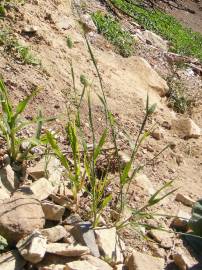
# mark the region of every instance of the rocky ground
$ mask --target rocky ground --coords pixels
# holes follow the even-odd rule
[[[88,203],[84,195],[80,193],[81,209],[75,209],[68,181],[64,177],[64,169],[56,158],[52,158],[48,166],[48,176],[44,173],[45,163],[41,149],[37,159],[29,162],[27,172],[23,180],[15,177],[14,172],[7,159],[3,157],[4,162],[0,172],[1,177],[0,202],[0,234],[6,238],[12,249],[0,256],[0,269],[13,270],[38,269],[43,270],[124,269],[134,270],[139,269],[201,269],[201,250],[188,239],[175,234],[173,230],[187,231],[192,207],[195,201],[201,198],[202,190],[202,139],[201,135],[202,121],[202,96],[201,65],[194,59],[179,56],[168,52],[169,44],[161,38],[131,22],[129,18],[122,18],[121,22],[134,36],[136,40],[135,54],[128,58],[124,58],[114,52],[114,48],[98,33],[88,14],[99,9],[107,12],[106,7],[98,1],[75,1],[81,13],[82,22],[88,29],[88,36],[102,76],[108,104],[120,126],[118,137],[123,161],[127,160],[131,150],[125,142],[124,129],[128,132],[132,138],[136,137],[144,116],[146,98],[149,93],[151,103],[157,103],[157,109],[149,121],[147,128],[155,126],[155,130],[141,147],[137,159],[138,164],[149,160],[166,146],[171,145],[155,161],[146,166],[131,185],[128,195],[130,198],[129,209],[143,206],[146,200],[167,181],[172,180],[174,188],[179,188],[176,192],[163,200],[154,210],[161,215],[156,218],[146,220],[148,228],[141,227],[134,230],[131,226],[118,231],[114,225],[114,213],[108,209],[104,212],[96,231],[91,228],[91,222],[85,217],[88,210]],[[36,66],[25,64],[4,46],[0,46],[0,71],[9,90],[10,97],[14,105],[37,86],[42,89],[25,112],[25,118],[32,118],[40,107],[45,116],[58,116],[58,121],[50,128],[60,131],[65,119],[66,104],[71,104],[73,96],[70,62],[72,61],[76,76],[76,87],[81,90],[80,75],[84,74],[92,83],[93,110],[95,122],[96,135],[101,134],[104,126],[104,117],[102,107],[96,95],[100,90],[98,79],[84,40],[75,6],[70,7],[70,1],[28,1],[23,5],[9,4],[5,19],[0,20],[1,29],[9,30],[21,44],[30,46],[32,52],[42,64]],[[169,78],[180,81],[186,90],[186,95],[194,101],[186,114],[175,113],[168,105]],[[86,101],[81,110],[85,133],[91,143],[89,126],[88,122]],[[116,183],[117,173],[111,174],[114,197],[118,191]],[[74,47],[70,50],[67,45],[67,36],[74,40]],[[64,134],[60,132],[60,141],[65,150]],[[22,136],[32,134],[33,130],[29,128]],[[162,226],[164,230],[151,229]],[[125,218],[132,213],[128,212]]]

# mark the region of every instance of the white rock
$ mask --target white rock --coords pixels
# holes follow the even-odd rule
[[[66,270],[66,266],[61,264],[56,264],[58,265],[53,264],[48,266],[39,267],[38,270]]]
[[[3,270],[17,270],[22,269],[26,262],[20,255],[18,251],[16,250],[11,250],[10,252],[4,253],[1,255],[0,256],[0,269]]]
[[[106,262],[98,258],[91,255],[85,255],[81,257],[83,259],[90,263],[92,265],[97,267],[97,270],[112,270],[112,267]]]
[[[40,262],[43,258],[45,254],[46,250],[47,243],[47,239],[39,232],[38,231],[34,231],[31,235],[27,236],[19,241],[16,245],[20,253],[25,260],[28,261],[32,263],[36,263]]]
[[[36,197],[40,200],[42,200],[46,199],[49,195],[53,193],[55,189],[53,185],[50,182],[50,181],[45,178],[40,178],[40,179],[33,183],[30,187],[31,190]]]
[[[83,26],[85,31],[88,32],[96,32],[97,30],[97,29],[90,15],[88,14],[83,14],[85,15],[81,15],[80,20],[80,21]]]
[[[9,193],[10,192],[8,192],[4,189],[0,188],[0,201],[5,199],[9,199],[10,198]]]
[[[74,262],[67,263],[66,266],[66,270],[100,270],[95,266],[94,266],[88,262],[86,261],[72,261]]]
[[[181,119],[173,119],[171,123],[172,128],[176,133],[179,137],[186,138],[197,138],[201,136],[201,131],[200,127],[197,126],[192,119],[188,118],[185,118]]]
[[[161,37],[154,33],[148,30],[146,30],[142,32],[142,36],[147,40],[155,47],[162,49],[163,51],[167,51],[168,49],[168,42],[162,39]]]
[[[192,207],[195,203],[195,200],[191,199],[191,198],[180,193],[179,192],[176,196],[175,200],[182,203],[183,204],[187,206],[188,206]]]
[[[157,270],[164,270],[164,259],[155,257],[145,254],[135,251],[134,250],[132,254],[129,258],[127,264],[129,270],[144,270],[148,269]]]
[[[104,228],[96,229],[95,232],[97,240],[97,243],[99,247],[100,251],[103,256],[106,256],[117,262],[123,262],[123,256],[119,243],[121,242],[117,234],[115,226],[111,228]],[[126,249],[125,248],[123,243],[120,243],[124,246],[122,246],[122,250]]]
[[[52,242],[53,243],[58,241],[67,236],[67,232],[63,226],[59,225],[56,226],[51,228],[44,229],[41,231],[42,235],[43,235],[47,238],[48,242]]]
[[[136,184],[144,190],[144,192],[148,193],[146,194],[150,196],[152,195],[156,192],[154,188],[152,183],[145,174],[139,174],[141,175],[137,175],[135,179]]]
[[[90,252],[89,248],[85,246],[78,245],[72,246],[68,244],[62,243],[49,243],[47,246],[47,252],[50,253],[59,255],[63,256],[72,257],[78,257],[87,254],[91,253]]]

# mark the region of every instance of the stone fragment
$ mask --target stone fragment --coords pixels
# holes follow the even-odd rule
[[[183,118],[181,119],[173,119],[171,124],[173,129],[179,137],[186,138],[197,138],[201,136],[201,131],[200,127],[197,126],[192,119],[188,118]]]
[[[159,140],[163,139],[164,135],[163,134],[163,130],[159,127],[160,128],[156,128],[152,133],[153,134],[151,134],[154,139]]]
[[[114,270],[127,270],[127,269],[126,265],[122,264],[119,264],[115,266]]]
[[[96,32],[97,30],[97,29],[90,15],[88,14],[83,14],[85,15],[81,15],[80,19],[80,23],[81,23],[84,29],[84,30],[86,33],[91,32]]]
[[[15,176],[14,172],[10,165],[9,164],[6,166],[1,168],[0,171],[0,190],[4,191],[5,193],[5,194],[9,195],[13,192],[18,188],[20,183],[19,182]]]
[[[40,179],[33,183],[30,187],[30,188],[33,193],[39,200],[43,200],[47,198],[48,196],[54,192],[54,188],[52,184],[51,185],[50,181],[45,178],[40,178]]]
[[[0,231],[2,236],[7,240],[10,245],[16,244],[21,238],[33,232],[34,229],[42,229],[45,223],[45,219],[43,211],[40,203],[35,196],[31,195],[27,195],[19,193],[16,193],[9,199],[0,202]]]
[[[167,248],[171,248],[173,245],[172,236],[174,235],[170,233],[165,231],[152,229],[152,230],[149,231],[149,235],[158,243],[162,246],[160,247]]]
[[[104,228],[96,229],[95,232],[97,240],[97,244],[98,244],[101,256],[105,256],[112,259],[114,261],[119,262],[123,262],[123,255],[121,251],[121,250],[125,249],[124,245],[121,242],[117,234],[115,226],[111,228]],[[123,246],[121,247],[120,248],[120,243]]]
[[[175,200],[182,203],[183,204],[187,206],[191,207],[195,204],[195,200],[191,199],[191,198],[180,193],[179,192],[176,196]]]
[[[168,49],[168,42],[165,40],[164,40],[158,35],[148,30],[146,30],[142,32],[142,35],[146,41],[149,41],[152,46],[153,44],[153,46],[158,48],[164,51],[167,51]]]
[[[41,261],[45,255],[47,243],[47,239],[39,232],[38,231],[34,231],[33,233],[28,236],[27,236],[19,241],[16,246],[18,249],[20,253],[25,260],[35,264]]]
[[[43,235],[47,238],[48,242],[54,243],[58,241],[67,236],[67,232],[63,226],[59,225],[56,226],[51,228],[44,229],[41,231],[42,235]]]
[[[128,270],[143,270],[147,269],[158,270],[164,270],[164,259],[155,257],[145,254],[135,251],[134,250],[132,254],[129,258],[127,262]]]
[[[68,244],[62,243],[49,243],[47,246],[47,252],[50,253],[59,255],[63,256],[72,257],[78,257],[87,254],[91,253],[90,252],[89,248],[85,246],[78,245],[72,246]]]
[[[179,210],[179,211],[177,215],[173,220],[171,224],[172,227],[181,231],[186,232],[188,229],[188,223],[191,217],[191,214],[188,213],[183,211],[184,210]]]
[[[11,250],[10,252],[4,253],[0,255],[0,269],[5,270],[21,270],[26,263],[26,261],[20,255],[18,251],[16,250]]]
[[[172,256],[175,263],[179,269],[180,270],[185,270],[195,268],[193,267],[197,265],[197,263],[196,258],[195,260],[192,256],[191,257],[189,253],[185,254],[185,252],[180,248],[178,248],[174,253]]]
[[[67,263],[66,266],[65,270],[86,270],[84,269],[88,270],[86,269],[93,270],[97,270],[99,269],[95,266],[94,266],[87,261],[72,261],[74,262]]]
[[[28,25],[24,27],[22,31],[23,33],[28,34],[36,34],[38,30],[37,26],[32,25]]]
[[[53,264],[52,265],[46,266],[42,266],[37,269],[40,270],[66,270],[66,266],[61,264],[56,264],[58,265]]]
[[[42,204],[42,208],[45,215],[45,219],[54,221],[58,221],[62,220],[63,214],[64,216],[65,208],[65,207],[58,205],[55,204],[49,201],[43,201]]]
[[[135,179],[136,184],[143,189],[144,192],[146,192],[146,196],[147,195],[151,196],[152,195],[156,192],[154,188],[152,183],[145,174],[139,174],[141,175],[137,175]]]
[[[112,267],[106,262],[98,258],[91,255],[85,255],[80,258],[83,259],[87,261],[92,265],[97,267],[97,270],[112,270]]]
[[[80,216],[76,213],[74,213],[70,214],[64,221],[64,224],[69,225],[73,225],[79,223],[83,221]]]
[[[77,242],[88,247],[93,255],[96,257],[100,257],[100,255],[98,247],[96,243],[94,231],[92,228],[92,224],[89,222],[81,222],[76,225],[75,225],[71,231],[71,233],[74,237]]]
[[[10,193],[5,190],[1,188],[0,189],[0,201],[4,200],[5,199],[9,199],[10,198],[9,194]]]

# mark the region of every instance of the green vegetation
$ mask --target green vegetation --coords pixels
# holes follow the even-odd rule
[[[3,46],[5,52],[9,53],[11,55],[15,58],[19,60],[24,64],[38,65],[40,64],[40,60],[38,59],[31,53],[30,48],[21,44],[20,43],[9,31],[1,30],[0,31],[0,46]]]
[[[190,107],[192,103],[191,99],[189,98],[188,97],[185,93],[186,92],[185,87],[179,80],[172,78],[174,77],[169,77],[167,81],[169,86],[168,101],[168,106],[172,108],[177,112],[182,114],[186,112]]]
[[[200,200],[198,200],[193,207],[192,211],[192,215],[190,220],[189,223],[190,228],[194,231],[192,232],[197,235],[202,237],[202,199]]]
[[[120,9],[125,13],[134,18],[139,24],[143,26],[147,29],[153,31],[161,36],[171,42],[172,46],[171,51],[184,55],[196,57],[202,61],[202,34],[194,32],[190,29],[183,27],[174,17],[170,16],[163,12],[158,10],[148,9],[139,6],[137,1],[135,5],[134,1],[116,0],[110,0],[112,4],[116,7]]]
[[[43,119],[40,112],[36,120],[33,120],[32,122],[22,119],[22,115],[27,106],[29,102],[37,93],[38,89],[35,90],[31,95],[27,97],[23,100],[19,102],[14,111],[13,106],[9,98],[7,90],[3,80],[0,80],[0,96],[1,110],[2,112],[0,116],[0,130],[1,136],[5,139],[7,146],[7,151],[10,157],[12,163],[18,162],[21,163],[28,158],[31,149],[36,145],[40,144],[40,138]],[[37,123],[36,135],[32,138],[25,139],[21,139],[18,135],[23,129],[29,125]],[[29,143],[25,151],[21,151],[21,146],[24,141]]]
[[[112,17],[113,16],[105,15],[99,11],[92,14],[92,16],[93,20],[97,27],[99,32],[103,34],[110,43],[114,45],[116,49],[122,56],[126,57],[131,56],[134,50],[134,45],[135,41],[131,35],[128,31],[123,30],[119,22]]]

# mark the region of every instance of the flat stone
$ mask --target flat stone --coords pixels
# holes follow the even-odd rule
[[[167,51],[168,49],[168,42],[165,40],[164,40],[158,35],[148,30],[146,30],[142,32],[142,36],[148,41],[155,47],[159,48],[164,51]]]
[[[47,239],[39,232],[38,231],[34,231],[31,235],[27,236],[19,241],[16,246],[18,249],[20,253],[25,260],[35,264],[41,261],[45,255],[47,243]]]
[[[67,263],[66,266],[66,270],[82,270],[86,269],[87,270],[87,269],[92,270],[97,270],[99,269],[95,266],[94,266],[87,261],[72,261],[74,262]]]
[[[96,229],[95,232],[97,240],[97,243],[99,247],[100,253],[103,256],[105,256],[112,259],[114,261],[119,262],[123,262],[123,256],[119,243],[121,242],[117,234],[115,226],[111,228],[104,228]],[[126,247],[122,246],[122,250],[123,249]]]
[[[100,255],[98,247],[96,243],[94,231],[92,228],[92,224],[89,222],[81,222],[76,225],[75,225],[71,231],[71,233],[74,237],[77,242],[88,247],[93,255],[96,257],[100,257]]]
[[[47,246],[47,252],[50,253],[59,255],[63,256],[72,257],[78,257],[87,254],[91,253],[90,252],[89,248],[85,246],[78,245],[72,246],[68,244],[62,243],[49,243]]]
[[[112,270],[113,268],[106,262],[98,258],[91,255],[85,255],[80,258],[83,259],[87,261],[92,265],[97,267],[97,270]]]
[[[61,264],[56,264],[58,265],[53,264],[52,265],[39,267],[38,270],[66,270],[66,266]]]
[[[15,244],[23,237],[33,232],[33,230],[43,228],[45,223],[45,219],[41,204],[36,198],[35,196],[22,194],[20,192],[14,194],[11,198],[0,202],[0,231],[2,236],[8,241],[9,245]]]
[[[176,196],[175,200],[182,203],[183,204],[187,206],[192,207],[195,203],[196,201],[187,196],[184,195],[180,193],[179,192]]]
[[[138,252],[137,251],[133,251],[132,255],[129,258],[127,264],[128,270],[144,270],[148,269],[157,270],[164,270],[164,260],[161,258],[154,257],[149,255]]]
[[[67,236],[67,232],[63,226],[59,225],[56,226],[51,228],[44,229],[41,231],[42,235],[43,235],[47,238],[48,242],[54,243],[58,241]]]
[[[65,208],[65,207],[58,205],[55,204],[51,202],[47,201],[43,201],[42,204],[42,208],[45,215],[45,219],[54,221],[58,221],[62,220],[63,214],[64,216]]]
[[[43,200],[47,198],[48,196],[54,192],[54,187],[50,182],[50,181],[45,178],[40,178],[40,179],[34,182],[30,187],[30,188],[33,193],[39,200]]]
[[[201,131],[200,127],[197,126],[192,119],[188,118],[184,118],[180,119],[173,119],[171,123],[172,128],[176,133],[179,137],[186,138],[199,138],[201,135]]]
[[[20,255],[18,251],[16,250],[11,250],[10,252],[4,253],[0,255],[0,269],[5,270],[18,270],[22,269],[26,262]]]
[[[81,23],[83,27],[85,32],[96,32],[97,30],[97,29],[90,15],[88,14],[85,14],[81,15],[80,19],[80,23]]]
[[[149,231],[149,235],[158,243],[164,248],[171,248],[173,246],[173,242],[172,240],[173,234],[170,233],[162,230],[152,229],[153,230]]]

